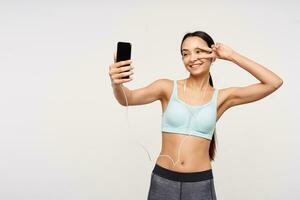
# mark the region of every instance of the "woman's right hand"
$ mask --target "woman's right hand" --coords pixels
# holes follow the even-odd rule
[[[132,70],[133,68],[131,64],[133,62],[130,60],[116,62],[116,54],[114,54],[114,63],[110,65],[109,69],[109,73],[112,85],[120,85],[123,83],[128,82],[132,80],[132,76],[133,72]],[[129,79],[127,79],[121,78],[127,76],[129,76]],[[128,65],[129,66],[124,66],[124,65]],[[127,71],[129,72],[126,72]]]

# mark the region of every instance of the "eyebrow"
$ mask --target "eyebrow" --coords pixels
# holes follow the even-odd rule
[[[206,50],[200,47],[196,47],[193,49],[200,49],[206,51]],[[187,49],[182,49],[182,51],[190,51]]]

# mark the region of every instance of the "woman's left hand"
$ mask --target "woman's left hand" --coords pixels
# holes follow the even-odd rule
[[[216,58],[231,61],[232,55],[235,53],[233,49],[226,45],[221,43],[216,43],[216,44],[211,46],[211,48],[207,48],[207,51],[211,52],[207,55],[202,57],[205,58],[212,58],[213,62],[214,60],[215,62]]]
[[[216,55],[215,56],[215,58],[221,59],[228,60],[230,61],[231,57],[234,52],[234,50],[228,46],[224,44],[220,43],[216,43],[216,45],[212,45],[212,54]]]

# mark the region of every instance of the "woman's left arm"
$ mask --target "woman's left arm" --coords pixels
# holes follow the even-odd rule
[[[242,104],[248,103],[259,100],[272,93],[276,90],[283,84],[283,80],[278,76],[274,73],[265,67],[246,57],[236,52],[229,47],[223,44],[218,43],[212,46],[212,55],[214,59],[218,58],[227,60],[232,62],[236,64],[242,68],[247,71],[261,82],[242,87],[233,87],[227,88],[228,95],[227,96],[228,106],[230,107]]]

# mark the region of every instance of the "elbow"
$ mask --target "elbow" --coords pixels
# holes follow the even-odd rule
[[[274,90],[276,90],[282,86],[283,85],[283,81],[281,78],[277,83],[272,86],[276,89]]]
[[[122,106],[127,107],[128,106],[126,102],[122,101],[119,101],[119,104]]]
[[[125,107],[127,107],[131,105],[130,100],[125,98],[125,99],[119,101],[119,104]]]

